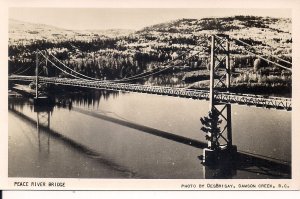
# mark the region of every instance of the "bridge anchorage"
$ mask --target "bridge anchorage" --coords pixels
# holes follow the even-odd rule
[[[203,150],[202,163],[207,166],[212,165],[218,165],[219,162],[224,162],[235,158],[237,151],[237,147],[232,144],[232,134],[231,111],[231,103],[223,103],[216,100],[215,95],[217,87],[225,89],[228,91],[230,88],[230,71],[231,73],[230,62],[229,37],[226,35],[211,35],[211,45],[210,82],[209,105],[209,110],[208,115],[199,119],[203,125],[201,129],[206,135],[206,139],[208,142],[208,147]],[[220,68],[225,68],[225,73],[218,78],[216,78],[216,73]]]

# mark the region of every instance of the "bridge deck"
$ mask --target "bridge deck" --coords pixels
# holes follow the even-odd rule
[[[120,83],[116,83],[108,81],[95,81],[76,79],[65,78],[47,77],[39,77],[39,82],[44,83],[73,86],[91,88],[112,90],[136,92],[153,94],[164,95],[202,100],[209,100],[209,91],[205,90],[198,90],[181,88],[177,88],[158,86],[142,85],[136,84]],[[288,110],[288,111],[292,110],[292,105],[291,98],[275,97],[268,97],[260,95],[242,94],[223,92],[215,92],[215,98],[218,102],[223,103],[235,103],[245,105],[261,107]],[[8,77],[10,81],[35,81],[35,76],[22,76],[12,75]]]

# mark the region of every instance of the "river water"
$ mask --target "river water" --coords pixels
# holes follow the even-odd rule
[[[204,133],[200,131],[201,125],[199,118],[208,115],[208,102],[204,101],[167,96],[161,96],[138,93],[112,92],[97,90],[89,90],[82,92],[63,94],[57,94],[56,98],[72,101],[72,106],[35,109],[30,100],[24,97],[9,97],[9,121],[8,158],[9,177],[91,178],[160,178],[165,179],[200,178],[290,178],[290,172],[282,168],[291,161],[291,112],[235,105],[231,106],[233,140],[233,144],[237,146],[239,153],[259,158],[260,161],[239,162],[234,168],[225,168],[226,174],[220,169],[204,167],[198,157],[202,155],[203,149],[202,143],[206,143]]]

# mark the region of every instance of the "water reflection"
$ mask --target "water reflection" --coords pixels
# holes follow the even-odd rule
[[[50,116],[53,111],[53,107],[42,106],[44,107],[38,106],[34,107],[34,112],[36,112],[36,120],[29,117],[22,113],[18,107],[18,106],[22,106],[22,102],[17,105],[9,105],[9,111],[13,113],[28,124],[36,127],[36,131],[38,136],[38,140],[37,142],[38,146],[38,150],[42,159],[50,155],[50,146],[51,148],[50,140],[61,141],[65,145],[82,154],[94,160],[107,167],[115,172],[119,172],[126,175],[126,178],[138,178],[137,174],[133,171],[131,171],[124,167],[116,163],[109,159],[105,158],[105,156],[98,152],[86,146],[79,143],[71,138],[67,137],[56,131],[50,128],[50,120],[51,116]],[[54,177],[58,177],[62,173],[57,173]],[[54,147],[58,146],[56,143]],[[67,164],[71,164],[68,161]],[[87,177],[86,175],[81,177]],[[9,104],[14,104],[13,102]],[[89,177],[94,177],[93,175]]]
[[[116,98],[119,96],[120,92],[116,91],[102,90],[87,89],[87,92],[79,91],[74,92],[70,92],[60,93],[52,92],[51,95],[54,99],[55,103],[58,107],[62,107],[64,108],[68,107],[69,110],[71,110],[73,105],[77,106],[92,107],[99,108],[100,104],[100,101],[103,100],[107,101],[111,98]]]
[[[135,83],[145,85],[159,86],[163,86],[181,88],[186,87],[191,84],[184,82],[183,80],[185,75],[185,73],[180,71],[178,72],[174,72],[163,74],[158,75],[156,76],[152,76],[134,81],[132,82]]]
[[[152,76],[143,82],[143,84],[146,84],[156,86],[161,86],[176,87],[183,88],[181,87],[186,87],[190,84],[188,84],[183,81],[183,76],[184,78],[185,73],[181,72],[179,73],[172,74],[157,76]]]
[[[46,130],[49,130],[50,128],[50,115],[53,111],[53,107],[49,107],[45,106],[42,107],[38,106],[34,106],[34,112],[36,112],[36,126],[38,138],[38,145],[39,151],[41,154],[44,150],[47,154],[49,154],[50,148],[50,138],[49,134],[45,136],[40,132],[40,128],[41,124]]]

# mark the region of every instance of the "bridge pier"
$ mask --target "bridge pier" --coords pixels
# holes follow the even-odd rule
[[[39,97],[34,97],[34,101],[33,99],[34,103],[34,105],[39,106],[49,105],[50,102],[49,97],[45,96],[41,96]]]
[[[238,157],[236,151],[228,151],[224,150],[219,154],[214,153],[211,155],[217,155],[217,157],[214,157],[210,165],[205,164],[203,168],[203,178],[206,179],[217,179],[224,178],[228,179],[231,178],[237,174],[237,165],[238,167],[237,161],[234,160],[238,159]],[[236,157],[232,157],[231,154],[236,154]],[[217,159],[219,161],[214,161]]]

